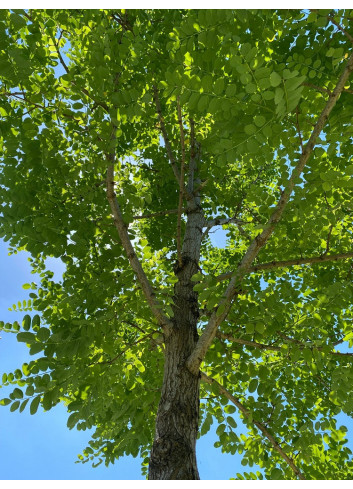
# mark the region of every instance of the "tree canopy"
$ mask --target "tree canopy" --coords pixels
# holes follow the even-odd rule
[[[2,378],[3,385],[14,385],[14,391],[0,403],[14,411],[28,409],[33,415],[41,404],[46,411],[62,401],[68,407],[68,428],[95,429],[92,439],[79,457],[83,463],[109,463],[126,454],[142,457],[146,475],[157,421],[157,433],[152,452],[152,474],[161,455],[157,447],[168,398],[171,378],[179,378],[184,390],[189,378],[196,378],[190,389],[200,403],[197,418],[201,437],[216,423],[220,449],[241,456],[243,465],[256,466],[253,473],[234,473],[236,479],[352,479],[353,471],[352,451],[347,447],[346,427],[337,424],[337,415],[353,415],[352,319],[353,91],[350,84],[353,70],[353,10],[61,10],[0,10],[0,236],[9,242],[10,252],[30,251],[33,271],[41,275],[41,283],[24,284],[30,295],[17,308],[25,313],[22,324],[0,324],[2,330],[16,333],[18,341],[26,343],[34,360]],[[58,257],[67,265],[62,281],[56,283],[44,264],[47,257]],[[225,246],[216,246],[211,238],[217,226],[226,230]],[[180,347],[179,361],[163,360]],[[237,427],[234,412],[238,410],[246,428]]]

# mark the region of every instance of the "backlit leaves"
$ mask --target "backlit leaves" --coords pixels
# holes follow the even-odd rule
[[[196,138],[202,150],[199,166],[200,196],[206,219],[236,217],[238,221],[224,225],[220,243],[213,228],[203,242],[198,272],[192,278],[200,309],[200,332],[226,290],[226,281],[217,281],[218,275],[236,270],[252,240],[261,232],[280,196],[323,108],[337,82],[352,48],[349,38],[329,20],[330,11],[270,10],[128,10],[128,25],[119,23],[113,10],[31,10],[31,22],[23,11],[0,11],[0,195],[2,203],[0,234],[13,250],[24,248],[31,253],[32,270],[40,276],[41,284],[24,284],[26,299],[11,308],[25,313],[21,322],[0,323],[0,329],[29,347],[30,360],[19,369],[1,376],[8,393],[0,403],[13,411],[50,409],[59,401],[68,405],[68,428],[97,430],[79,458],[84,463],[109,464],[128,453],[146,460],[153,436],[163,370],[162,338],[147,306],[112,222],[105,194],[106,150],[117,148],[115,192],[137,254],[165,312],[172,318],[177,214],[164,212],[177,209],[179,188],[169,165],[153,100],[152,85],[158,86],[164,120],[178,166],[182,158],[176,104],[179,96],[185,129],[186,168],[191,157],[190,117],[195,121]],[[220,328],[228,339],[216,337],[202,366],[246,406],[249,414],[237,425],[235,408],[215,388],[201,387],[203,400],[200,434],[204,435],[216,424],[217,446],[225,452],[242,456],[242,465],[262,468],[234,475],[240,480],[296,478],[291,470],[262,437],[253,421],[263,422],[297,462],[309,479],[351,478],[352,463],[343,428],[336,428],[336,415],[353,415],[353,373],[349,355],[339,355],[352,347],[352,291],[350,259],[319,264],[271,269],[246,275],[228,318]],[[258,257],[258,263],[347,252],[352,250],[352,86],[347,82],[275,232]],[[46,257],[60,258],[66,267],[61,283],[46,268]],[[350,10],[335,10],[334,20],[350,33]],[[53,43],[58,37],[66,73]],[[113,122],[116,140],[111,142]],[[188,216],[182,215],[182,231]]]

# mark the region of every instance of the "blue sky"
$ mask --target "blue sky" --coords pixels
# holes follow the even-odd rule
[[[78,455],[87,444],[90,438],[90,432],[70,430],[66,427],[67,415],[64,405],[58,405],[48,412],[44,412],[40,407],[35,416],[30,415],[27,407],[23,413],[9,411],[9,407],[0,406],[0,455],[1,479],[18,480],[48,479],[55,480],[97,480],[114,479],[121,480],[142,479],[139,460],[131,457],[125,457],[108,468],[102,465],[94,469],[88,464],[75,464]],[[0,240],[0,270],[2,279],[0,283],[0,320],[7,322],[21,321],[25,312],[11,312],[7,309],[19,301],[28,298],[28,291],[21,288],[24,283],[35,281],[39,283],[39,279],[32,275],[27,253],[21,252],[16,255],[8,256],[7,244]],[[197,453],[201,479],[228,479],[235,476],[236,472],[243,472],[244,468],[240,463],[240,457],[222,453],[212,445],[218,439],[214,429],[198,441]],[[18,343],[14,334],[1,332],[0,349],[0,373],[13,371],[31,359],[27,348],[24,343]],[[47,264],[55,274],[55,279],[59,281],[64,268],[60,261],[52,259]],[[0,398],[6,397],[14,388],[1,388]]]

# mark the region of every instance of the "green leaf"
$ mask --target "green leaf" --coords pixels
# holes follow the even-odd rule
[[[249,334],[253,334],[255,330],[255,325],[252,323],[248,323],[250,324],[246,324],[246,333]]]
[[[36,413],[40,402],[40,396],[36,396],[32,401],[30,405],[30,414],[33,415]]]
[[[40,328],[37,333],[37,337],[41,342],[45,341],[49,338],[50,334],[50,333],[49,329],[45,328]]]
[[[31,344],[35,343],[36,339],[36,338],[35,334],[28,332],[17,333],[17,341],[26,343]]]
[[[27,314],[23,317],[22,326],[25,331],[28,331],[30,329],[31,323],[31,317]]]
[[[40,325],[40,316],[37,314],[33,316],[32,321],[32,327],[35,331],[37,327],[38,329]]]
[[[246,134],[251,135],[255,133],[256,132],[256,128],[255,125],[251,124],[244,126],[244,130]]]
[[[258,380],[256,379],[252,379],[249,384],[249,385],[248,389],[250,393],[251,393],[255,392],[258,386]]]
[[[73,412],[69,417],[67,423],[67,427],[70,429],[72,429],[76,424],[79,420],[80,418],[80,414],[77,412]]]
[[[235,421],[233,417],[229,416],[228,415],[227,420],[228,423],[232,428],[236,428],[237,427],[237,423]]]
[[[21,414],[24,410],[26,406],[29,401],[29,399],[27,399],[23,401],[20,406],[19,412],[21,412]]]
[[[11,399],[8,398],[4,398],[0,400],[0,405],[1,405],[5,406],[11,403],[12,402]]]
[[[193,282],[197,282],[203,279],[203,274],[199,272],[195,274],[191,277],[191,279]]]
[[[259,116],[255,116],[254,121],[255,125],[258,127],[262,127],[266,122],[266,121],[265,117],[261,116],[257,115]]]
[[[271,471],[271,480],[281,480],[283,478],[281,469],[275,468]]]
[[[235,412],[236,412],[236,408],[233,405],[229,404],[224,408],[225,413],[231,414]]]
[[[215,83],[214,86],[213,90],[216,95],[221,95],[219,94],[223,93],[224,87],[224,78],[218,78]]]
[[[219,436],[221,436],[225,430],[226,429],[226,425],[224,424],[220,424],[217,428],[216,430],[216,434]]]
[[[23,397],[23,393],[20,388],[15,388],[12,394],[13,394],[14,398],[17,399],[22,399]]]
[[[13,402],[10,408],[10,411],[13,412],[18,409],[19,405],[20,405],[20,401],[16,401],[14,402]]]
[[[33,385],[29,385],[26,389],[25,393],[26,395],[31,397],[31,395],[32,397],[34,393],[34,389]]]
[[[271,86],[276,87],[280,84],[282,80],[280,75],[278,73],[274,72],[272,72],[270,76],[270,78]]]
[[[265,325],[262,323],[256,323],[255,328],[255,329],[258,333],[263,334],[265,330]]]

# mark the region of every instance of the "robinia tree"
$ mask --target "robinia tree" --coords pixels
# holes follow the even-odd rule
[[[92,439],[79,457],[82,462],[111,463],[125,454],[140,455],[148,479],[198,479],[195,441],[217,423],[218,446],[224,452],[242,455],[242,464],[263,469],[255,473],[233,474],[236,479],[352,479],[353,463],[342,419],[353,414],[352,320],[353,92],[350,83],[353,66],[353,11],[345,10],[0,10],[1,236],[9,243],[10,252],[29,251],[33,272],[41,275],[41,284],[24,284],[30,295],[18,307],[26,312],[21,326],[18,322],[1,326],[27,345],[33,360],[3,377],[3,385],[17,386],[1,404],[34,414],[40,404],[47,411],[60,402],[68,406],[68,428],[95,429]],[[62,281],[56,282],[44,263],[47,257],[59,258],[67,266]],[[211,235],[217,228],[225,231],[224,245],[216,246]],[[233,415],[237,410],[245,426],[238,428]]]

